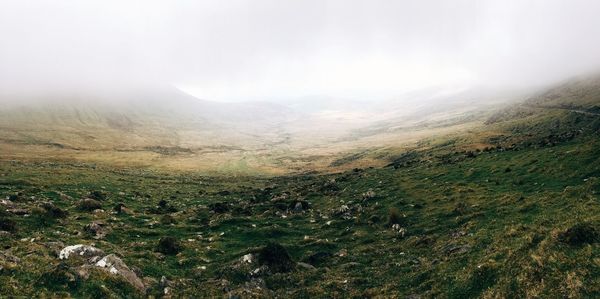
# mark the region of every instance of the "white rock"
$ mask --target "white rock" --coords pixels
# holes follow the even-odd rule
[[[88,245],[78,244],[76,245],[68,246],[62,249],[59,254],[59,259],[67,259],[71,256],[73,255],[77,255],[86,257],[90,257],[103,255],[103,251],[94,247]]]
[[[120,258],[113,254],[109,254],[101,259],[95,263],[95,266],[99,267],[105,270],[114,275],[120,275],[133,286],[144,293],[145,287],[142,281]]]
[[[247,263],[252,263],[253,261],[253,255],[251,254],[247,254],[242,257],[242,262]]]
[[[399,224],[393,224],[392,227],[393,230],[397,232],[397,233],[401,235],[401,237],[404,237],[406,233],[406,229],[401,227]]]
[[[339,210],[340,213],[345,213],[349,211],[351,209],[346,205],[342,205]]]

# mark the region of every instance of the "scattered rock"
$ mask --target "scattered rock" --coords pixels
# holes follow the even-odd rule
[[[6,208],[14,208],[16,207],[15,202],[14,204],[11,200],[7,199],[2,199],[1,201],[0,199],[0,204],[4,206]]]
[[[338,210],[338,212],[339,214],[343,214],[349,212],[350,210],[350,209],[347,205],[342,205]]]
[[[141,292],[145,292],[145,287],[142,281],[120,258],[113,254],[109,254],[101,259],[95,263],[95,266],[99,267],[103,269],[112,274],[119,275]]]
[[[107,233],[106,225],[102,222],[98,221],[95,221],[91,223],[84,226],[84,232],[96,239],[101,239],[105,237]]]
[[[319,188],[319,192],[320,191],[326,194],[334,194],[339,191],[340,191],[340,188],[335,179],[331,179],[327,181]]]
[[[297,265],[298,266],[304,269],[309,270],[317,270],[315,269],[317,268],[312,265],[302,262],[298,262]]]
[[[397,233],[402,237],[404,237],[406,232],[406,229],[402,227],[398,224],[393,224],[392,226],[392,230],[393,230]]]
[[[72,256],[80,256],[86,258],[90,258],[100,256],[105,253],[101,250],[92,246],[80,244],[69,246],[62,249],[59,254],[59,259],[68,259]]]
[[[290,207],[294,212],[299,213],[304,212],[302,211],[308,210],[310,206],[308,202],[307,201],[299,200],[297,201],[295,201],[290,204]]]
[[[253,263],[254,259],[254,255],[252,254],[247,254],[243,256],[242,257],[242,261],[243,263],[247,263],[249,264]]]
[[[23,208],[14,208],[5,210],[15,215],[21,216],[30,214],[30,210]]]
[[[170,296],[172,284],[166,277],[167,276],[162,276],[159,282],[159,288],[162,289],[163,296],[164,294],[166,298],[169,298]]]
[[[347,203],[349,204],[344,204],[342,205],[338,208],[333,211],[333,215],[340,217],[346,220],[351,219],[352,219],[353,215],[353,213],[362,211],[362,207],[359,205],[350,206],[351,202]]]
[[[273,195],[271,199],[269,199],[273,202],[278,202],[287,200],[291,194],[283,192],[285,193],[283,193],[278,195]]]
[[[74,199],[70,196],[62,192],[57,192],[59,196],[60,199],[65,201],[69,201]]]
[[[362,197],[363,201],[370,200],[376,198],[376,193],[372,190],[368,190],[368,191],[362,194]]]
[[[302,212],[303,210],[302,204],[299,202],[298,201],[294,207],[294,212]]]

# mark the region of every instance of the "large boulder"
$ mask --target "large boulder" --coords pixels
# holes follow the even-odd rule
[[[74,256],[78,256],[86,258],[91,258],[103,255],[104,253],[102,250],[88,245],[79,244],[75,245],[68,246],[62,249],[59,254],[59,259],[68,259]]]
[[[110,255],[105,256],[94,264],[95,266],[99,267],[108,272],[114,275],[118,275],[125,279],[129,283],[141,292],[145,292],[145,287],[142,281],[120,258],[113,254],[108,254]]]

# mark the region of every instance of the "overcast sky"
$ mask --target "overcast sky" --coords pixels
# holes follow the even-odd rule
[[[80,1],[52,1],[0,0],[0,87],[4,89],[23,88],[75,88],[88,85],[139,84],[173,84],[201,98],[224,101],[249,99],[299,97],[309,95],[351,96],[392,95],[415,89],[433,86],[457,88],[475,85],[528,85],[541,84],[585,72],[600,70],[600,1],[553,0],[441,1],[312,0],[194,1]]]

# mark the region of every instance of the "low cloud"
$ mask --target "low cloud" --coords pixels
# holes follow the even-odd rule
[[[221,100],[273,99],[321,94],[336,96],[381,97],[432,86],[527,86],[544,84],[600,68],[600,17],[600,2],[555,0],[537,1],[316,1],[239,1],[9,1],[0,2],[0,87],[4,90],[34,89],[43,90],[104,86],[159,84],[173,84],[201,98]]]

